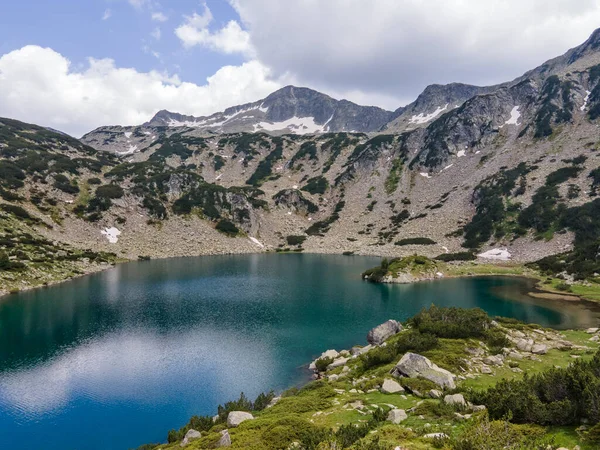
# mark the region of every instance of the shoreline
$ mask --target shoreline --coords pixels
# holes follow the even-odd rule
[[[455,264],[450,267],[459,268],[476,267],[483,267],[493,269],[486,273],[446,273],[441,277],[429,277],[417,278],[409,282],[385,282],[379,284],[413,284],[450,279],[485,277],[503,277],[520,278],[535,281],[535,289],[540,292],[528,292],[527,296],[540,300],[550,300],[573,303],[578,302],[590,302],[596,304],[600,303],[596,300],[570,292],[563,292],[551,289],[542,284],[542,275],[533,271],[527,274],[516,273],[502,270],[506,269],[524,267],[518,263],[510,266],[486,262],[478,263],[469,262]],[[142,261],[134,259],[130,260],[121,260],[111,264],[92,266],[80,269],[85,272],[67,278],[54,280],[22,288],[17,291],[5,289],[0,289],[0,301],[11,295],[38,289],[42,289],[113,269],[120,265]],[[155,261],[166,260],[176,258],[195,258],[205,256],[260,255],[265,254],[284,254],[284,252],[265,251],[216,253],[180,256],[180,255],[157,258],[151,259]],[[383,258],[383,256],[354,254],[349,256],[338,253],[312,252],[289,252],[293,254],[334,255],[341,256],[376,257]],[[495,272],[493,268],[499,269]]]

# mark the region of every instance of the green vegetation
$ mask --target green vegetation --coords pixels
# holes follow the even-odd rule
[[[435,259],[439,261],[447,262],[456,261],[471,261],[476,260],[476,256],[470,252],[459,252],[457,253],[447,253],[439,255]]]
[[[299,246],[303,244],[307,238],[306,236],[290,235],[286,238],[288,245],[293,246]]]
[[[333,212],[327,219],[313,223],[306,231],[307,236],[321,236],[325,233],[330,229],[331,225],[339,219],[339,214],[345,205],[345,201],[340,200],[336,205]]]
[[[398,246],[415,245],[434,245],[437,243],[436,242],[429,238],[419,237],[415,238],[408,238],[402,239],[394,243]]]
[[[216,230],[220,231],[221,233],[225,234],[230,237],[234,237],[238,235],[240,232],[239,228],[236,227],[235,224],[228,220],[224,219],[223,219],[218,222],[216,226]]]
[[[317,194],[324,194],[329,186],[329,184],[326,178],[322,176],[318,176],[308,180],[307,183],[301,190],[309,193],[314,195]]]
[[[297,163],[301,160],[307,157],[309,161],[313,161],[317,160],[317,147],[315,142],[311,141],[305,141],[300,147],[298,151],[292,158],[289,164],[291,168],[297,168]]]
[[[388,195],[394,193],[396,190],[400,181],[401,174],[405,160],[402,158],[397,158],[393,160],[392,165],[387,178],[385,182],[385,190]]]
[[[273,171],[273,164],[283,158],[283,138],[279,137],[274,137],[272,139],[276,146],[274,150],[264,159],[259,163],[256,170],[252,176],[247,180],[247,184],[260,187],[265,181],[278,178],[278,176],[273,176],[272,169]]]
[[[368,270],[362,274],[362,278],[372,282],[378,283],[388,276],[395,278],[400,274],[410,275],[418,279],[421,277],[430,277],[440,270],[439,264],[435,261],[423,256],[417,254],[402,258],[396,258],[389,260],[385,257],[379,266]]]
[[[542,103],[534,120],[535,126],[534,138],[541,138],[551,136],[553,133],[552,123],[558,123],[557,124],[571,121],[574,104],[571,98],[571,92],[573,87],[573,83],[569,81],[561,82],[557,75],[553,75],[547,78],[542,89]],[[562,103],[562,108],[556,105]]]
[[[344,368],[328,369],[333,359],[325,358],[315,361],[322,378],[299,388],[288,389],[273,406],[266,407],[274,397],[274,393],[262,394],[252,403],[243,393],[239,399],[219,407],[216,422],[210,417],[195,417],[183,428],[169,432],[168,443],[155,448],[175,450],[188,429],[200,431],[203,437],[188,444],[189,449],[213,449],[226,426],[225,421],[229,411],[249,411],[256,417],[228,430],[234,449],[243,449],[390,450],[397,447],[418,450],[437,448],[467,450],[555,450],[559,447],[573,448],[577,444],[583,450],[594,450],[598,437],[598,400],[600,373],[600,353],[596,352],[598,344],[579,354],[580,358],[574,363],[569,351],[554,349],[536,359],[520,359],[516,364],[526,372],[514,371],[516,362],[509,358],[491,374],[480,374],[466,363],[484,359],[473,355],[478,351],[486,355],[496,355],[502,346],[513,347],[505,335],[516,331],[537,337],[537,332],[559,334],[511,319],[495,318],[496,323],[482,311],[432,307],[424,310],[404,323],[404,330],[388,339],[386,345],[373,348],[357,358],[348,360]],[[456,379],[457,387],[442,393],[442,399],[429,398],[429,390],[441,388],[425,378],[397,378],[405,393],[385,394],[379,389],[396,363],[407,351],[424,355],[438,366],[467,376]],[[478,412],[470,407],[445,403],[443,395],[461,393],[474,404],[487,406],[487,410]],[[562,333],[561,339],[580,345],[588,343],[589,335],[584,332],[571,331]],[[386,421],[391,408],[404,410],[408,416],[399,425]],[[442,438],[426,438],[428,433],[444,433]],[[578,428],[582,420],[590,421],[587,429]]]

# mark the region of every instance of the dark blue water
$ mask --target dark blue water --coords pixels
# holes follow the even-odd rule
[[[493,315],[502,315],[556,327],[577,324],[577,312],[552,309],[534,303],[510,300],[529,288],[527,281],[507,278],[458,279],[407,286],[374,285],[361,281],[359,273],[380,261],[375,258],[293,254],[204,257],[132,263],[101,273],[49,288],[14,295],[0,300],[0,445],[4,448],[55,450],[133,448],[143,443],[165,441],[168,429],[183,426],[192,414],[214,414],[218,404],[238,397],[241,390],[251,397],[271,389],[283,389],[306,380],[304,365],[326,349],[364,344],[368,329],[390,318],[404,320],[430,304],[481,307]]]

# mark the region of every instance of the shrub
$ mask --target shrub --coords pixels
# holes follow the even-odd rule
[[[297,245],[302,245],[307,238],[306,236],[290,235],[286,238],[288,245],[294,246]]]
[[[121,187],[115,184],[109,184],[107,185],[99,186],[96,190],[95,194],[97,198],[108,199],[117,199],[123,197],[125,191]]]
[[[318,176],[308,180],[306,185],[300,190],[308,192],[311,194],[324,194],[329,185],[329,184],[326,178],[322,176]]]
[[[217,223],[216,228],[219,231],[225,234],[230,237],[234,237],[237,236],[240,231],[238,227],[235,224],[228,220],[224,219],[222,219]]]
[[[480,338],[486,336],[490,326],[491,320],[484,311],[478,308],[472,309],[463,309],[454,307],[448,308],[441,308],[436,306],[432,306],[428,309],[424,309],[412,318],[407,321],[409,325],[423,333],[428,333],[443,338],[457,339],[475,337]]]
[[[457,253],[448,253],[440,255],[435,258],[436,260],[444,262],[459,261],[469,261],[476,260],[476,256],[471,252],[459,252]]]
[[[434,245],[437,243],[436,242],[429,238],[419,237],[417,238],[407,238],[396,242],[395,245],[399,246],[414,245]]]
[[[333,358],[329,357],[324,357],[326,358],[320,358],[316,360],[315,364],[317,371],[322,372],[326,371],[328,366],[333,362]]]

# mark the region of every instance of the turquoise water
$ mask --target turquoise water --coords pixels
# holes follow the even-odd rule
[[[552,309],[531,302],[513,301],[531,287],[526,280],[503,278],[456,279],[406,286],[373,285],[360,280],[360,272],[379,263],[377,258],[318,255],[262,255],[187,258],[132,263],[53,287],[12,295],[0,301],[0,440],[5,448],[40,449],[102,449],[133,448],[143,443],[165,441],[168,429],[182,426],[193,414],[214,414],[218,404],[238,397],[241,390],[251,397],[272,388],[280,390],[305,381],[308,375],[304,365],[328,348],[341,349],[364,343],[367,330],[390,318],[405,319],[433,303],[444,306],[481,307],[493,315],[502,315],[556,327],[577,325],[579,311]]]

